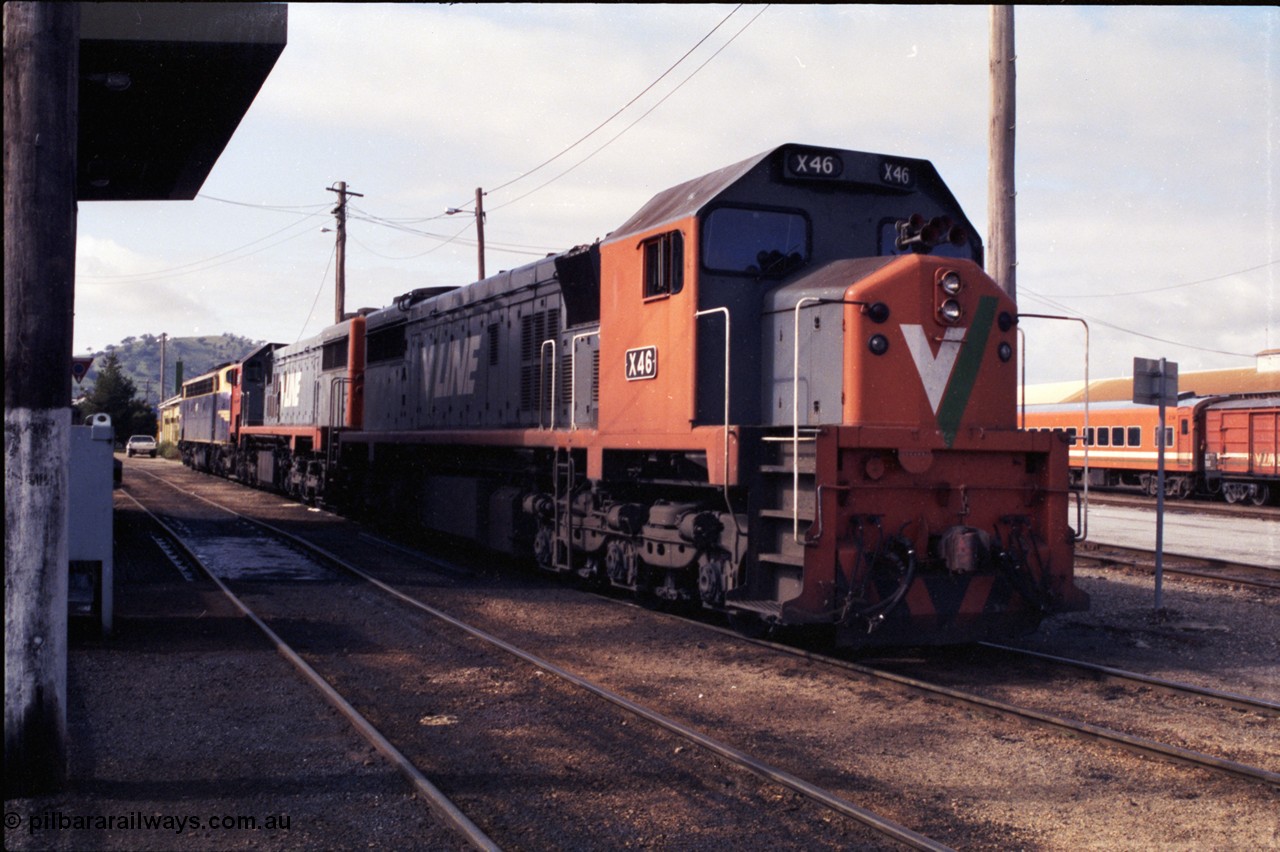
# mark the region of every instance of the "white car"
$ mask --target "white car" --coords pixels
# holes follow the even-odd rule
[[[148,455],[154,459],[157,454],[157,445],[155,440],[152,436],[136,435],[129,438],[126,444],[126,456],[131,457],[136,454],[143,455]]]

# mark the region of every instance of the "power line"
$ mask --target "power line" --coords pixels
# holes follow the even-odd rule
[[[77,279],[112,280],[147,280],[163,277],[173,277],[199,272],[249,257],[309,233],[304,230],[252,251],[232,257],[227,257],[292,229],[321,214],[318,210],[285,227],[238,247],[189,263],[163,269],[144,272],[107,275],[77,274]],[[212,262],[224,257],[228,259],[217,262]]]
[[[321,294],[327,286],[329,269],[336,255],[337,249],[337,244],[335,243],[331,250],[326,266],[322,274],[317,292],[310,309],[294,343],[300,341],[310,321]]]
[[[744,4],[739,4],[658,77],[620,108],[590,131],[558,153],[520,175],[487,191],[487,194],[499,191],[535,173],[566,154],[595,134],[611,122],[668,76],[737,12]]]
[[[313,210],[329,206],[324,203],[318,204],[296,205],[277,205],[245,202],[215,197],[201,193],[196,196],[202,199],[238,206],[242,206],[274,212],[291,212],[299,210]]]
[[[486,241],[486,248],[504,253],[542,257],[555,251],[554,249]],[[399,261],[415,259],[434,252],[442,246],[436,245],[424,251],[405,256],[392,256],[376,250],[349,234],[347,238],[371,254],[386,259]],[[452,237],[424,234],[415,234],[471,247],[477,246],[477,241],[459,237],[472,225],[470,224]],[[352,216],[348,218],[366,221],[361,217]]]
[[[1178,289],[1221,280],[1266,268],[1278,264],[1280,260],[1273,260],[1256,266],[1204,279],[1159,287],[1140,290],[1095,294],[1065,295],[1061,298],[1082,299],[1107,298],[1148,294]]]
[[[502,209],[526,198],[558,180],[585,163],[606,148],[654,111],[677,92],[731,44],[767,10],[769,6],[765,6],[708,58],[650,108],[629,124],[625,128],[587,156],[556,176],[522,195],[490,209],[495,210]]]
[[[1023,287],[1020,294],[1029,296],[1066,314],[1073,314],[1085,319],[1094,324],[1112,329],[1121,333],[1183,348],[1215,354],[1252,359],[1256,355],[1215,349],[1158,337],[1119,326],[1105,320],[1077,311],[1059,302],[1041,295]]]

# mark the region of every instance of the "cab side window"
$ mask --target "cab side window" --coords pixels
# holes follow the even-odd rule
[[[683,237],[681,231],[673,231],[648,240],[640,244],[644,255],[644,298],[648,298],[671,295],[680,292],[683,286]]]

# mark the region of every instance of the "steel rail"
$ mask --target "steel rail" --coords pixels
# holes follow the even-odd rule
[[[1270,575],[1280,578],[1280,570],[1266,566],[1215,559],[1184,554],[1169,554],[1165,556],[1202,563],[1196,566],[1164,564],[1163,569],[1165,573],[1229,583],[1236,583],[1262,589],[1280,590],[1280,582],[1265,578]],[[1077,549],[1075,555],[1076,560],[1091,563],[1098,567],[1119,566],[1147,572],[1153,570],[1153,565],[1144,560],[1153,557],[1153,551],[1120,545],[1095,543],[1093,547],[1085,550]],[[1254,572],[1257,576],[1216,573],[1218,570]]]
[[[193,492],[187,491],[160,477],[155,477],[174,488],[295,542],[347,572],[366,581],[400,601],[424,612],[480,640],[514,656],[662,728],[768,781],[785,787],[831,810],[851,818],[882,834],[911,848],[928,852],[953,852],[950,847],[837,796],[792,774],[757,759],[735,748],[609,690],[406,594],[349,563],[330,551],[265,521],[251,518]]]
[[[1247,710],[1280,715],[1280,703],[1259,698],[1169,680],[1092,663],[991,642],[978,642],[979,645],[1006,653],[1023,656],[1089,671],[1113,679],[1134,682],[1173,694],[1198,696]]]
[[[1211,769],[1229,775],[1280,787],[1280,773],[1275,772],[1087,723],[1076,721],[894,673],[761,639],[747,637],[730,629],[712,625],[704,625],[708,629],[736,637],[742,641],[783,652],[815,662],[849,670],[869,678],[887,681],[922,693],[940,696],[968,705],[976,706],[1042,726],[1117,746],[1136,753],[1197,767]]]
[[[240,599],[221,578],[217,577],[187,545],[179,534],[153,513],[131,494],[124,490],[125,495],[152,519],[219,588],[236,607],[256,626],[305,679],[318,689],[330,704],[378,751],[383,754],[410,783],[437,815],[475,848],[489,852],[500,852],[500,848],[460,810],[400,751],[371,723]],[[147,473],[154,478],[172,486],[166,479]],[[194,494],[198,498],[216,506],[213,502]]]

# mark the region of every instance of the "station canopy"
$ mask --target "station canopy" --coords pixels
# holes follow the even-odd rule
[[[78,159],[78,200],[193,200],[287,44],[287,7],[283,4],[241,3],[88,3],[81,3]]]

